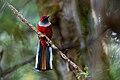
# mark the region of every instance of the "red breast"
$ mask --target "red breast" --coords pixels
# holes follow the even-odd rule
[[[40,24],[40,21],[38,24],[38,30],[44,34],[48,37],[51,38],[52,33],[51,32],[52,26],[50,22],[49,23],[49,24],[44,25]],[[45,43],[44,39],[40,38],[40,41],[43,46],[46,47],[46,41]]]

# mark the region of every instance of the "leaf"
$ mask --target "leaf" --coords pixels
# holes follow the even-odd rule
[[[88,71],[88,67],[85,67],[84,70],[87,71]]]
[[[86,73],[85,72],[81,72],[80,75],[81,76],[85,77]]]

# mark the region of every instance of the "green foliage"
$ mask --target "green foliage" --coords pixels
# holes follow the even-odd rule
[[[110,72],[110,73],[114,80],[119,80],[120,78],[119,73],[120,75],[120,51],[119,47],[120,49],[120,44],[116,43],[114,40],[114,38],[113,38],[109,41],[112,43],[108,45],[109,47],[110,59],[109,57],[110,63],[110,70],[109,68]]]
[[[85,67],[84,70],[87,71],[88,71],[88,67]]]
[[[3,7],[0,13],[0,43],[2,44],[4,51],[4,58],[2,58],[2,62],[0,66],[2,67],[3,71],[6,69],[11,67],[24,61],[32,56],[34,56],[36,54],[37,38],[37,37],[33,31],[25,24],[15,15],[14,16],[13,12],[6,6]],[[27,18],[32,24],[37,25],[38,21],[39,21],[39,17],[37,12],[37,8],[35,3],[36,2],[32,1],[28,4],[23,7],[22,7],[26,1],[22,0],[19,1],[15,0],[11,0],[13,1],[8,1],[11,2],[23,15],[23,16]],[[9,80],[27,80],[27,77],[29,77],[29,80],[39,80],[39,76],[38,76],[35,74],[33,69],[34,65],[33,64],[31,65],[27,65],[22,67],[14,72],[11,73],[4,79]],[[1,3],[0,4],[0,8],[1,10],[1,6],[5,5]],[[23,4],[21,3],[22,1],[23,3]],[[1,74],[1,70],[0,72]]]
[[[85,80],[86,80],[90,77],[89,74],[88,69],[89,71],[88,67],[84,67],[84,72],[78,73],[76,77],[79,79],[81,79],[81,78]]]

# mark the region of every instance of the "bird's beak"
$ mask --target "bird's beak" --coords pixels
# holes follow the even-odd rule
[[[50,17],[48,16],[46,16],[46,19]]]

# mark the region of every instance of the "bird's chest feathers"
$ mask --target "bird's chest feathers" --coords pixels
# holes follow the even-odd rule
[[[51,23],[50,22],[46,23],[39,22],[38,24],[39,28],[39,32],[40,30],[41,32],[46,34],[46,35],[50,34],[51,27]]]

